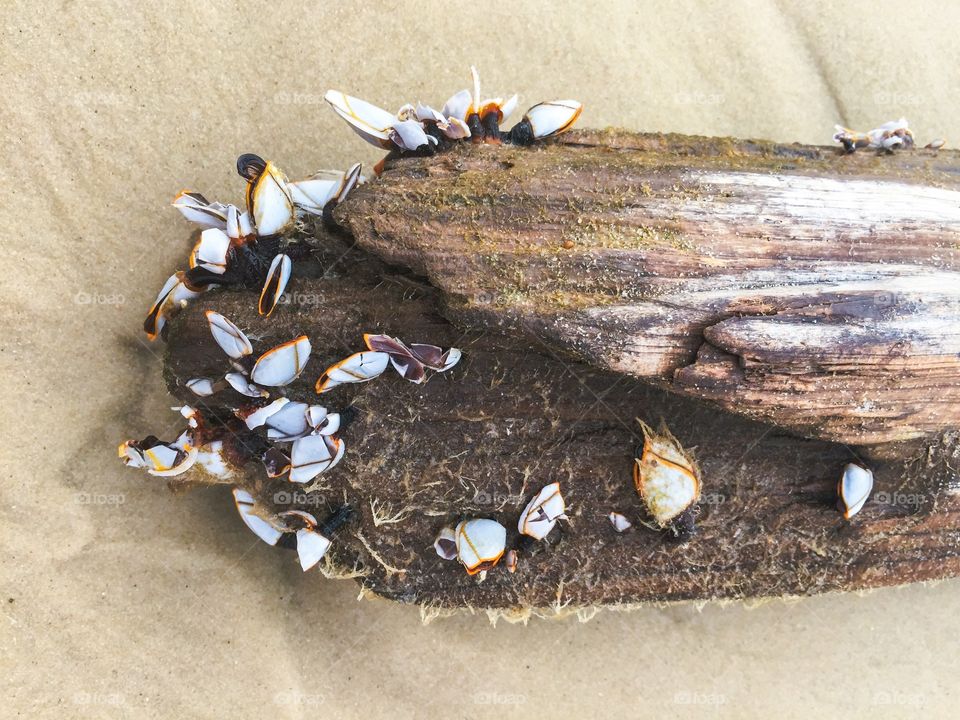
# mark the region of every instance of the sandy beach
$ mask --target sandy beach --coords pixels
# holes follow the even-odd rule
[[[537,3],[518,0],[494,9],[411,2],[247,5],[177,1],[138,6],[115,3],[7,3],[0,26],[0,72],[6,92],[0,110],[5,198],[0,244],[6,274],[0,277],[0,358],[7,394],[0,410],[0,539],[0,717],[83,718],[414,718],[613,717],[808,718],[954,718],[960,662],[960,582],[798,600],[642,608],[632,612],[602,611],[583,624],[576,617],[491,626],[483,612],[422,623],[418,608],[358,598],[357,584],[302,574],[294,559],[257,541],[238,520],[227,487],[177,495],[117,462],[117,442],[178,427],[161,375],[162,347],[147,342],[139,327],[158,289],[187,253],[190,228],[168,204],[182,187],[238,202],[243,188],[233,166],[238,153],[252,151],[276,160],[292,176],[378,160],[382,153],[353,136],[322,100],[327,88],[340,88],[391,109],[418,98],[439,103],[469,83],[469,66],[476,63],[491,94],[520,93],[521,108],[546,98],[573,97],[585,103],[581,125],[829,143],[835,122],[863,129],[906,115],[921,144],[937,138],[960,142],[959,8],[936,3],[786,1]]]

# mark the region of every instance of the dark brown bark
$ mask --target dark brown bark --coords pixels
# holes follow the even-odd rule
[[[562,143],[533,148],[463,146],[442,156],[390,162],[381,178],[359,189],[338,213],[363,249],[428,278],[442,293],[448,316],[461,326],[498,327],[599,368],[652,381],[659,386],[810,437],[856,444],[880,443],[936,435],[960,425],[960,157],[956,152],[916,150],[886,156],[864,151],[846,156],[831,148],[709,138],[585,131],[568,135]]]
[[[775,428],[670,392],[628,375],[571,359],[531,330],[511,336],[493,325],[462,330],[442,317],[506,319],[495,304],[486,315],[474,314],[470,302],[451,313],[447,301],[470,296],[444,291],[357,249],[345,253],[335,240],[321,237],[315,262],[298,262],[288,301],[269,319],[258,317],[254,293],[217,291],[206,294],[172,322],[166,370],[171,391],[184,402],[199,402],[182,384],[191,377],[222,373],[227,362],[211,338],[202,311],[221,311],[249,333],[260,350],[305,332],[315,348],[305,372],[284,394],[339,411],[352,404],[359,414],[341,435],[348,449],[342,461],[292,506],[316,510],[315,500],[331,508],[346,500],[358,509],[356,518],[339,532],[329,558],[334,574],[360,573],[358,581],[378,595],[431,607],[554,608],[671,600],[796,595],[874,587],[960,574],[960,504],[956,474],[960,448],[955,435],[858,451],[840,444],[798,438]],[[702,467],[704,489],[696,536],[684,545],[640,523],[649,520],[631,481],[632,458],[641,438],[635,417],[654,424],[664,419]],[[533,553],[523,553],[516,575],[499,565],[481,584],[456,563],[439,560],[431,546],[438,530],[465,517],[492,517],[508,527],[508,545],[516,541],[516,521],[525,503],[542,486],[557,479],[562,484],[571,519]],[[389,373],[369,384],[343,387],[317,398],[312,385],[327,365],[362,347],[361,334],[376,330],[409,340],[464,348],[460,366],[417,387]],[[849,523],[834,508],[836,482],[843,466],[861,452],[884,456],[871,459],[877,478],[874,499]],[[439,243],[436,256],[450,259],[449,267],[408,262],[443,287],[456,270],[467,288],[473,287],[484,265],[465,264],[464,256]],[[291,508],[284,495],[305,488],[267,479],[255,461],[242,481],[272,512]],[[198,404],[218,412],[242,403],[244,399],[227,389]],[[636,525],[622,536],[615,533],[605,517],[613,509],[627,515]],[[373,199],[363,195],[340,216],[352,218]],[[352,224],[379,227],[389,220],[367,217]],[[446,167],[451,158],[423,162],[423,168]],[[445,232],[439,220],[429,224],[432,234]],[[374,514],[394,520],[378,526]]]

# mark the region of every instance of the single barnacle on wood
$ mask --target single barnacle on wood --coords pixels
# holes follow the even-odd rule
[[[366,333],[363,338],[369,350],[356,353],[330,366],[316,382],[316,391],[320,394],[330,391],[337,385],[367,382],[380,376],[390,364],[400,376],[416,384],[426,382],[428,369],[442,373],[455,366],[461,358],[461,351],[457,348],[443,349],[434,345],[415,343],[408,346],[401,340],[384,335]]]
[[[873,487],[873,475],[872,471],[858,464],[850,463],[845,468],[837,487],[837,505],[844,518],[849,519],[859,512],[868,499]]]
[[[622,533],[627,531],[633,525],[627,517],[620,513],[613,511],[607,516],[609,521],[617,533]]]
[[[633,473],[635,487],[657,524],[662,528],[670,528],[679,537],[686,537],[693,533],[695,520],[695,507],[701,493],[700,471],[696,463],[665,426],[656,432],[645,423],[640,422],[644,440],[634,464]]]
[[[560,519],[566,519],[565,511],[566,509],[559,483],[555,482],[544,487],[532,498],[523,511],[518,522],[518,530],[522,535],[526,535],[537,540],[542,540],[547,537]]]
[[[287,544],[296,548],[302,571],[306,572],[314,567],[326,554],[332,544],[333,534],[350,519],[353,510],[348,506],[342,506],[328,516],[323,522],[319,523],[313,514],[299,510],[286,511],[270,516],[269,520],[257,513],[256,500],[247,490],[236,486],[232,491],[237,509],[245,525],[268,545],[275,546],[282,543],[286,536],[293,539]]]
[[[499,561],[505,552],[506,530],[504,526],[494,520],[488,519],[472,519],[463,521],[456,527],[455,534],[457,557],[469,575],[473,575],[484,572],[494,567]]]

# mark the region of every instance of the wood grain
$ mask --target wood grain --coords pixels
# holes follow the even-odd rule
[[[882,443],[936,435],[960,425],[960,163],[957,152],[917,150],[890,155],[861,152],[846,156],[831,148],[684,136],[582,131],[540,148],[518,148],[465,145],[439,157],[391,161],[379,179],[360,188],[337,213],[363,249],[426,278],[443,293],[444,313],[462,327],[490,328],[547,343],[551,350],[613,373],[630,376],[806,436],[854,444]]]

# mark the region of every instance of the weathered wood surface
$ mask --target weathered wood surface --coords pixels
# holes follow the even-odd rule
[[[392,161],[379,179],[359,189],[337,212],[362,247],[388,262],[411,269],[443,292],[444,313],[463,327],[498,327],[598,368],[651,381],[664,388],[811,437],[856,444],[879,443],[934,435],[960,426],[960,154],[919,149],[887,156],[864,151],[845,156],[830,148],[710,138],[586,131],[568,134],[562,142],[532,149],[465,145],[439,157]]]
[[[166,370],[170,391],[182,400],[223,414],[246,400],[229,389],[200,401],[182,386],[188,378],[222,372],[227,361],[211,339],[202,311],[220,311],[250,333],[258,350],[305,332],[314,350],[303,376],[285,390],[289,397],[341,410],[351,404],[359,413],[341,434],[348,450],[340,464],[308,488],[270,480],[255,462],[241,482],[271,510],[332,508],[346,500],[357,508],[357,517],[340,531],[329,557],[329,573],[351,576],[376,594],[433,608],[560,608],[653,601],[798,595],[881,586],[960,575],[960,446],[955,436],[884,447],[883,460],[872,460],[877,479],[874,499],[849,523],[833,508],[835,483],[844,464],[866,450],[791,436],[781,430],[665,391],[627,375],[563,357],[531,333],[511,337],[490,329],[464,332],[442,317],[449,295],[356,249],[349,252],[330,238],[320,240],[315,262],[298,262],[287,301],[269,320],[258,316],[253,292],[214,291],[205,295],[171,323]],[[639,523],[649,520],[631,483],[632,458],[640,439],[636,416],[654,424],[663,418],[686,447],[694,449],[705,478],[697,536],[683,545]],[[492,517],[505,524],[512,545],[519,513],[535,491],[552,480],[561,480],[571,519],[534,554],[523,554],[516,575],[498,565],[481,584],[454,562],[440,561],[431,545],[439,529],[466,516]],[[312,385],[326,366],[361,347],[361,333],[373,331],[465,349],[460,366],[417,387],[390,373],[366,385],[344,386],[318,399]],[[623,536],[615,533],[605,517],[615,509],[637,524]]]

